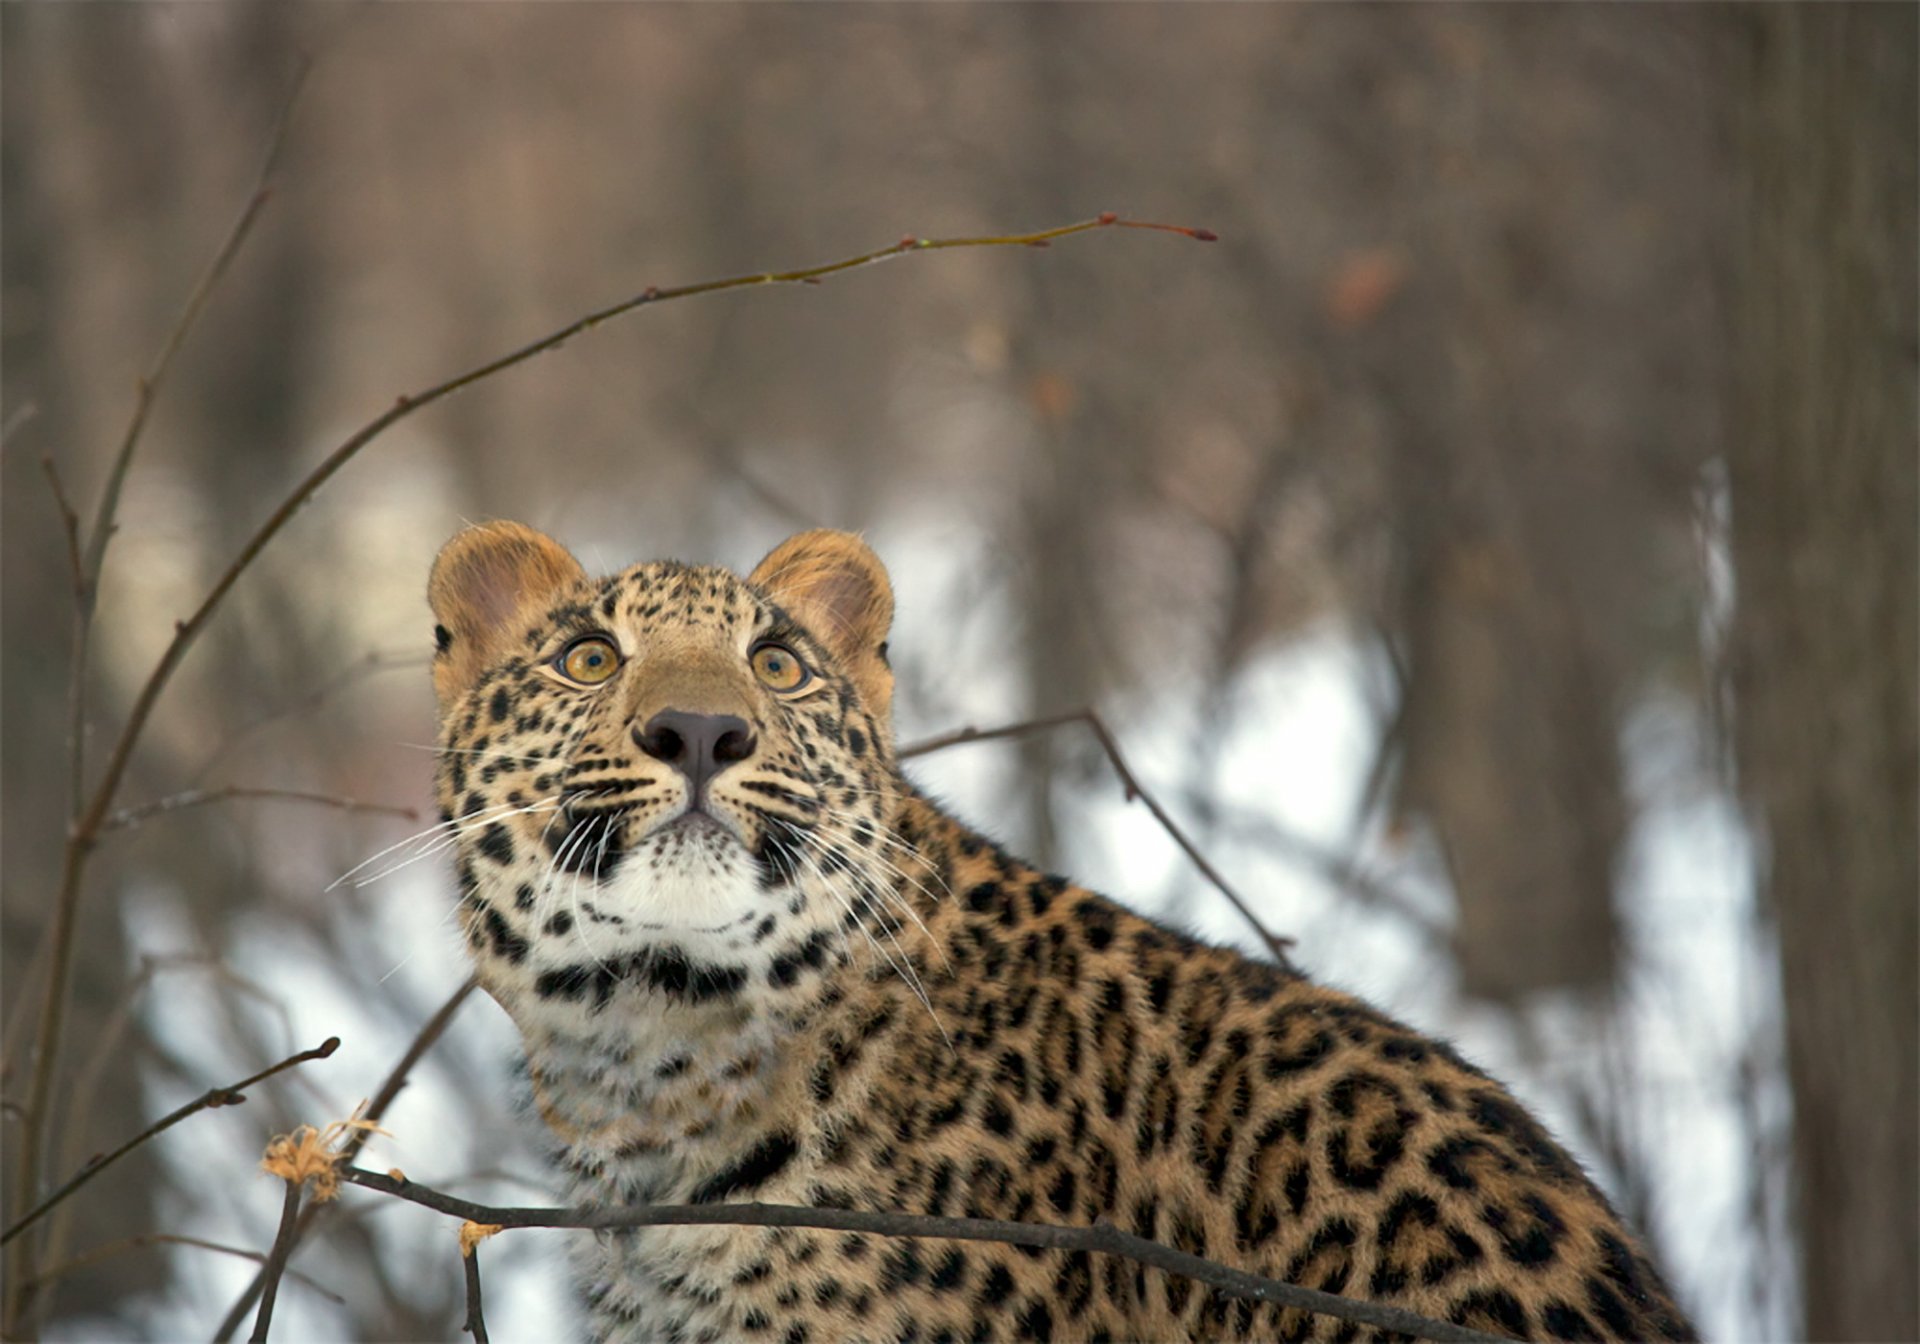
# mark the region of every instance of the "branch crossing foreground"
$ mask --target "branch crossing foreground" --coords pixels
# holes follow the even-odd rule
[[[479,1342],[487,1339],[481,1308],[477,1242],[504,1230],[532,1228],[603,1229],[673,1226],[745,1226],[816,1229],[893,1237],[923,1237],[1115,1255],[1210,1286],[1233,1297],[1277,1304],[1406,1336],[1450,1344],[1500,1344],[1501,1337],[1382,1304],[1356,1300],[1248,1273],[1128,1233],[1106,1222],[1087,1227],[757,1203],[706,1205],[648,1205],[611,1208],[492,1206],[461,1199],[406,1179],[400,1172],[380,1173],[344,1164],[334,1170],[338,1181],[377,1191],[465,1220],[460,1238],[468,1296],[466,1327]],[[269,1258],[269,1275],[284,1264],[284,1254]],[[252,1338],[265,1341],[264,1326]]]

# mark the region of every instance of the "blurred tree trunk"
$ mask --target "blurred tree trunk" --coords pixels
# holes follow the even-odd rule
[[[1100,299],[1083,255],[1062,250],[1026,272],[1009,340],[1011,376],[1031,415],[1034,452],[1012,524],[1027,713],[1045,715],[1100,702],[1114,681],[1108,674],[1100,542],[1115,505],[1114,462],[1124,446],[1113,439],[1101,443],[1085,390],[1092,374],[1079,330]],[[1008,217],[1071,218],[1085,211],[1072,170],[1080,161],[1065,130],[1077,88],[1099,59],[1083,28],[1084,16],[1048,5],[1022,8],[1030,120],[1017,196],[1004,207]],[[1086,739],[1040,732],[1017,742],[1028,829],[1021,846],[1034,862],[1050,869],[1063,863],[1062,842],[1054,789],[1063,765],[1087,749]]]
[[[1916,641],[1915,306],[1916,10],[1909,6],[1771,6],[1741,16],[1751,26],[1739,70],[1748,231],[1737,264],[1733,310],[1740,342],[1730,459],[1738,597],[1734,668],[1741,781],[1765,832],[1766,878],[1781,945],[1806,1338],[1898,1340],[1920,1337],[1916,1284],[1916,1022]]]
[[[1466,486],[1415,495],[1416,470],[1399,476],[1402,532],[1409,540],[1406,623],[1411,669],[1405,704],[1405,799],[1432,819],[1445,853],[1459,912],[1453,947],[1464,993],[1507,1003],[1550,989],[1604,990],[1617,972],[1619,940],[1613,897],[1614,861],[1627,825],[1614,733],[1616,689],[1600,643],[1583,630],[1567,574],[1484,482],[1477,500]],[[1464,435],[1451,460],[1474,455]],[[1403,464],[1422,455],[1417,449],[1401,454]]]

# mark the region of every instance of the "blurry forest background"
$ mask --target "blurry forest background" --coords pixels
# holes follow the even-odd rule
[[[281,1200],[255,1161],[270,1134],[346,1115],[464,975],[437,857],[358,889],[329,882],[431,820],[425,570],[463,521],[507,515],[555,533],[601,569],[664,555],[745,566],[798,526],[863,527],[896,571],[902,739],[1096,706],[1152,789],[1315,973],[1458,1041],[1545,1114],[1646,1234],[1702,1328],[1721,1339],[1916,1337],[1915,44],[1914,7],[152,5],[0,7],[4,57],[4,1115],[10,1220],[33,1201],[14,1168],[67,816],[70,568],[44,458],[89,519],[146,369],[242,203],[303,52],[315,57],[261,221],[177,362],[129,475],[88,666],[90,782],[155,657],[250,533],[314,461],[395,400],[641,288],[826,261],[895,239],[1042,228],[1109,210],[1216,229],[1219,244],[1105,231],[1052,247],[922,254],[805,289],[743,291],[640,311],[402,423],[332,482],[247,573],[160,703],[115,806],[230,786],[300,790],[419,810],[420,822],[285,800],[233,800],[156,814],[106,835],[91,858],[42,1189],[179,1103],[337,1033],[343,1048],[145,1146],[30,1234],[41,1282],[18,1329],[66,1339],[208,1337],[253,1266],[152,1232],[265,1250]],[[914,773],[1028,854],[1212,936],[1257,944],[1122,793],[1090,736],[1070,729],[925,757]],[[285,1338],[454,1339],[462,1290],[450,1223],[355,1190],[301,1251],[275,1323]],[[546,1201],[533,1123],[514,1113],[511,1033],[480,999],[420,1067],[369,1160],[480,1199]],[[489,1247],[494,1337],[552,1338],[558,1236],[523,1232]]]

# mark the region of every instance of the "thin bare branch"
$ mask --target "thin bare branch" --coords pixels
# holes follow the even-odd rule
[[[1049,731],[1073,723],[1083,723],[1091,730],[1121,780],[1127,801],[1139,800],[1207,880],[1224,895],[1254,931],[1279,965],[1292,969],[1287,949],[1293,940],[1270,932],[1247,901],[1232,887],[1157,801],[1140,783],[1123,756],[1117,742],[1097,712],[1088,708],[1069,713],[985,729],[971,726],[905,746],[896,753],[901,760],[964,744]]]
[[[101,834],[136,825],[153,816],[229,800],[252,799],[295,801],[330,807],[345,811],[374,813],[418,820],[417,809],[387,804],[370,803],[335,795],[295,790],[229,786],[220,788],[188,790],[135,807],[117,810],[104,819],[100,828]]]
[[[39,409],[36,403],[28,401],[15,408],[0,425],[0,455],[4,454],[12,445],[20,432],[37,418]]]
[[[429,1017],[361,1114],[370,1125],[378,1122],[405,1086],[414,1067],[437,1042],[478,985],[470,977]],[[265,1270],[261,1271],[235,1301],[214,1334],[215,1344],[230,1340],[265,1287]],[[341,1164],[351,1163],[372,1135],[371,1127],[353,1131],[341,1146]],[[328,1205],[314,1204],[304,1209],[291,1237],[296,1246]]]
[[[207,269],[193,290],[156,358],[138,384],[135,408],[109,472],[88,539],[85,570],[90,588],[98,583],[110,539],[117,526],[117,510],[125,478],[154,404],[172,366],[211,297],[247,239],[271,195],[268,184],[277,168],[295,107],[311,67],[310,59],[303,59],[280,106],[253,191]]]
[[[342,1145],[340,1155],[341,1161],[352,1161],[375,1133],[370,1126],[377,1123],[405,1086],[413,1069],[444,1033],[461,1007],[477,988],[477,982],[470,977],[452,994],[423,1026],[362,1112],[362,1117],[370,1127],[357,1130]]]
[[[254,1329],[249,1338],[249,1344],[265,1344],[281,1278],[284,1274],[295,1242],[297,1222],[302,1197],[303,1181],[287,1180],[282,1215],[274,1242],[262,1270],[263,1287]]]
[[[365,654],[298,698],[275,708],[237,729],[217,745],[186,777],[188,783],[196,787],[245,740],[277,723],[313,711],[344,689],[378,674],[400,670],[423,669],[431,663],[430,655],[374,649]]]
[[[40,993],[47,970],[48,944],[43,940],[26,966],[14,973],[17,984],[10,986],[13,996],[5,1021],[4,1030],[0,1030],[0,1081],[11,1085],[25,1034],[35,1019],[29,1006],[40,1001]],[[8,1102],[10,1106],[24,1117],[24,1107]]]
[[[613,1208],[493,1207],[459,1199],[403,1178],[342,1165],[338,1173],[342,1181],[392,1195],[453,1216],[505,1229],[534,1227],[596,1229],[700,1225],[806,1228],[896,1237],[924,1237],[1109,1254],[1205,1284],[1234,1297],[1272,1303],[1416,1338],[1463,1344],[1496,1344],[1498,1337],[1379,1303],[1354,1300],[1242,1271],[1125,1232],[1107,1222],[1088,1227],[755,1203],[724,1205],[644,1205]]]
[[[141,955],[138,970],[120,994],[95,1036],[92,1048],[66,1084],[65,1101],[69,1114],[82,1118],[97,1115],[96,1100],[101,1084],[116,1065],[124,1069],[123,1039],[133,1022],[138,999],[162,972],[197,970],[206,973],[214,983],[229,986],[261,1002],[279,1018],[289,1040],[294,1032],[285,1006],[262,987],[231,970],[215,956],[201,954]],[[38,1253],[42,1263],[59,1262],[64,1258],[77,1204],[71,1200],[50,1215]],[[89,1126],[85,1122],[66,1126],[66,1141],[49,1149],[48,1161],[64,1169],[79,1170],[88,1159]]]
[[[254,189],[138,387],[135,408],[112,463],[75,575],[77,596],[71,643],[69,702],[69,826],[61,884],[47,941],[51,946],[19,1142],[11,1208],[20,1209],[39,1187],[69,987],[78,900],[87,857],[118,782],[97,791],[83,818],[86,754],[87,676],[92,620],[110,537],[115,530],[121,490],[156,397],[176,357],[269,199],[268,183],[277,163],[310,62],[303,61],[278,114]],[[31,1242],[23,1242],[6,1256],[6,1327],[18,1322],[33,1278]],[[80,550],[76,518],[71,546]]]
[[[319,1046],[293,1055],[268,1068],[228,1086],[212,1088],[195,1100],[178,1108],[110,1152],[90,1162],[44,1200],[0,1233],[0,1245],[6,1244],[79,1189],[130,1152],[176,1124],[203,1110],[244,1103],[246,1098],[241,1090],[300,1064],[330,1056],[339,1048],[339,1037],[330,1037]]]
[[[249,1260],[264,1265],[267,1259],[265,1253],[180,1234],[144,1233],[107,1243],[60,1262],[44,1271],[35,1286],[44,1287],[67,1275],[142,1248],[155,1245],[183,1245]],[[303,1272],[289,1269],[286,1276],[299,1281],[316,1293],[337,1305],[346,1305],[348,1299]]]
[[[479,1267],[479,1247],[477,1241],[470,1245],[463,1245],[463,1265],[465,1281],[467,1311],[463,1331],[471,1335],[476,1344],[489,1344],[489,1338],[484,1319],[481,1281]]]
[[[985,729],[968,726],[900,747],[896,754],[900,760],[929,754],[960,745],[1023,736],[1054,729],[1069,724],[1086,722],[1089,710],[1079,710],[1068,713]]]
[[[1448,925],[1419,908],[1414,900],[1390,881],[1364,868],[1353,856],[1318,843],[1287,828],[1270,817],[1231,807],[1222,809],[1221,833],[1240,843],[1271,848],[1367,905],[1394,915],[1432,944],[1444,944],[1450,933]]]
[[[78,515],[65,490],[54,460],[50,455],[40,459],[43,471],[47,478],[59,512],[65,537],[70,572],[77,601],[84,603],[86,599],[86,576],[80,551],[79,524]]]
[[[68,706],[69,758],[67,815],[70,822],[79,815],[84,796],[85,728],[87,683],[85,670],[93,609],[92,586],[81,551],[80,525],[78,515],[65,490],[53,458],[46,455],[41,461],[61,518],[66,546],[73,604],[69,644]]]

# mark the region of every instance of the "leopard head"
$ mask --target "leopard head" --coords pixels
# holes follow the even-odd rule
[[[463,530],[441,550],[428,585],[437,645],[433,671],[439,718],[438,798],[457,852],[463,924],[480,981],[526,1029],[584,1029],[627,1008],[735,1012],[779,1003],[846,960],[860,925],[898,900],[892,879],[903,861],[887,821],[899,796],[890,719],[892,677],[884,654],[893,601],[885,569],[863,541],[845,532],[807,531],[776,548],[744,579],[724,569],[657,561],[595,579],[557,542],[523,525],[497,521]]]

